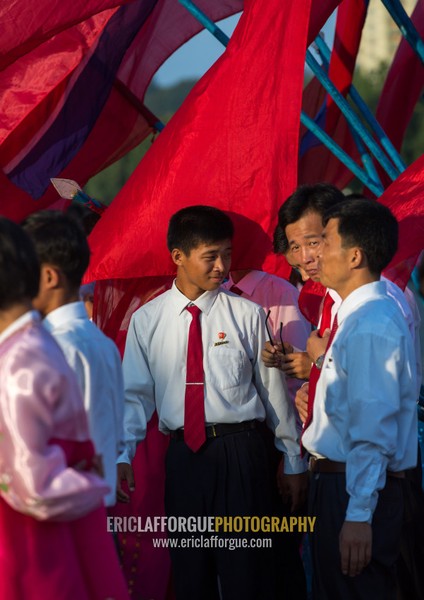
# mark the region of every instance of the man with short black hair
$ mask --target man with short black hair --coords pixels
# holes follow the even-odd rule
[[[294,412],[289,399],[284,377],[280,372],[264,368],[259,357],[265,340],[265,316],[262,307],[221,288],[231,264],[233,225],[228,215],[213,207],[199,205],[182,209],[171,217],[168,233],[168,247],[178,272],[173,287],[136,311],[131,319],[123,361],[126,398],[124,422],[126,449],[119,459],[117,479],[128,481],[130,491],[135,486],[131,464],[137,443],[144,439],[147,423],[156,408],[159,418],[159,429],[171,437],[166,462],[165,506],[167,515],[179,517],[248,516],[269,514],[271,508],[270,477],[267,452],[256,422],[265,420],[275,434],[277,446],[284,455],[284,472],[282,486],[294,509],[301,503],[306,487],[303,462],[300,457]],[[209,600],[241,598],[245,600],[272,600],[275,596],[275,572],[271,553],[264,549],[203,546],[199,531],[189,534],[199,545],[187,547],[182,546],[187,533],[181,531],[168,533],[178,545],[170,547],[177,600]],[[128,495],[119,487],[117,496],[128,502]],[[240,536],[252,539],[252,534],[245,530]],[[210,543],[210,531],[202,536]]]
[[[123,381],[120,355],[114,342],[100,331],[89,319],[84,305],[79,296],[81,281],[89,262],[90,252],[85,233],[77,222],[59,211],[40,211],[29,216],[24,223],[24,228],[33,241],[41,265],[40,288],[34,304],[44,318],[43,325],[55,338],[62,349],[69,364],[76,374],[82,393],[88,417],[90,432],[96,451],[102,458],[105,478],[111,489],[105,499],[106,506],[114,506],[116,499],[116,459],[122,448],[123,425]]]
[[[323,241],[318,252],[318,274],[322,284],[336,291],[342,299],[332,330],[316,389],[312,421],[303,434],[302,442],[311,455],[310,512],[317,517],[317,524],[312,540],[315,597],[319,599],[361,599],[388,600],[395,598],[396,586],[394,567],[398,555],[403,512],[403,480],[405,470],[415,466],[417,458],[416,429],[416,373],[413,341],[407,325],[396,303],[387,294],[385,281],[380,281],[381,271],[389,264],[397,249],[398,227],[396,219],[387,208],[375,201],[352,198],[325,212]]]

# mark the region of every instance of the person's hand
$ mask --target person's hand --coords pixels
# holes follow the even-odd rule
[[[102,478],[104,478],[104,472],[102,455],[96,453],[90,460],[84,459],[71,466],[77,471],[93,473],[97,475]]]
[[[103,478],[105,477],[104,472],[103,458],[101,454],[97,454],[92,458],[91,463],[91,471]]]
[[[130,503],[130,497],[122,488],[122,481],[126,481],[130,492],[134,491],[135,487],[133,470],[131,465],[127,463],[118,463],[117,468],[117,488],[116,495],[119,502]]]
[[[311,367],[311,361],[309,355],[305,352],[295,352],[293,353],[288,353],[285,355],[281,355],[280,360],[280,368],[287,377],[302,379],[309,379]]]
[[[283,471],[283,460],[278,467],[277,476],[277,483],[280,494],[284,503],[290,503],[290,509],[293,514],[303,509],[307,499],[308,479],[308,473],[306,472],[298,474],[285,474]]]
[[[362,571],[371,561],[372,541],[372,530],[371,525],[365,522],[355,522],[345,521],[340,532],[339,539],[339,546],[341,557],[341,569],[343,574],[352,577],[359,575]]]
[[[281,357],[284,356],[282,351],[282,347],[281,343],[274,340],[273,346],[270,342],[266,342],[265,347],[262,352],[261,357],[266,367],[271,368],[281,368]],[[284,348],[286,353],[290,353],[293,352],[293,347],[288,343],[284,342]]]
[[[295,397],[295,404],[299,414],[302,424],[306,422],[308,414],[308,400],[309,386],[309,382],[305,382],[297,391]]]
[[[309,356],[311,361],[314,362],[321,356],[325,354],[330,334],[330,329],[326,329],[322,337],[321,338],[316,330],[311,333],[308,339],[307,344],[307,352]]]

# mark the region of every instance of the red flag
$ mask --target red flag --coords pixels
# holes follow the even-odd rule
[[[51,176],[72,177],[84,185],[88,179],[132,149],[152,131],[156,119],[143,104],[144,94],[155,71],[176,48],[201,29],[201,25],[175,0],[138,0],[130,3],[114,2],[115,9],[102,10],[111,3],[88,1],[80,19],[97,8],[104,11],[76,25],[73,10],[66,16],[61,8],[55,5],[44,12],[45,24],[40,24],[41,13],[34,8],[32,25],[25,20],[27,2],[14,2],[8,14],[19,7],[25,16],[15,24],[17,55],[24,48],[29,51],[17,60],[11,37],[9,47],[11,54],[3,56],[4,64],[10,64],[0,74],[0,87],[6,90],[0,110],[0,166],[22,187],[35,196],[42,195],[36,204],[30,196],[0,177],[1,211],[17,221],[35,210],[48,206],[57,197],[49,190],[43,194]],[[115,53],[115,65],[111,64],[107,43],[112,23],[121,15],[138,16],[142,24],[134,39],[134,30],[124,39],[127,29],[134,25],[134,18],[128,18],[118,32],[121,56],[127,39],[130,45],[121,63],[112,37],[109,45]],[[241,9],[243,0],[218,0],[209,6],[209,0],[200,0],[198,4],[217,20]],[[60,33],[41,44],[54,22]],[[106,85],[90,86],[100,74],[107,78]],[[103,70],[99,69],[96,55],[103,47]],[[89,70],[91,59],[93,70]]]
[[[381,203],[389,207],[399,221],[399,246],[396,255],[384,273],[390,279],[404,289],[419,255],[424,248],[424,204],[422,200],[424,193],[424,155],[418,159],[390,185],[379,199]]]
[[[396,148],[400,151],[405,131],[410,121],[413,111],[422,91],[424,83],[424,68],[421,60],[406,40],[402,37],[397,51],[387,76],[380,98],[376,113],[377,119]],[[412,22],[420,34],[424,36],[424,0],[419,0],[411,17]]]
[[[336,88],[346,97],[351,84],[362,32],[366,14],[367,3],[363,0],[343,0],[338,9],[334,43],[329,69],[329,76]],[[327,181],[343,189],[354,176],[329,149],[325,147],[306,127],[302,126],[300,133],[301,138],[299,168],[299,183],[315,183],[321,181]],[[359,155],[348,124],[340,110],[315,77],[304,90],[302,108],[348,155],[357,160]]]
[[[5,67],[62,31],[84,21],[101,12],[127,3],[132,0],[75,0],[66,3],[55,0],[16,0],[12,2],[8,0],[0,0],[0,21],[2,25],[2,34],[0,54],[0,71]]]
[[[198,83],[151,148],[94,230],[91,237],[93,255],[88,280],[173,274],[174,270],[166,245],[166,232],[169,218],[177,209],[194,204],[208,204],[246,216],[268,239],[269,248],[279,205],[296,187],[297,145],[304,58],[309,20],[310,0],[293,3],[288,0],[269,0],[266,4],[257,0],[246,3],[245,10],[224,54]],[[269,255],[262,263],[258,257],[263,256],[262,243],[258,244],[256,236],[245,238],[243,255],[235,259],[234,268],[262,268],[274,270],[273,258]]]
[[[334,41],[329,68],[329,76],[337,89],[345,98],[352,83],[353,74],[355,66],[367,10],[368,0],[344,0],[340,5],[338,9]],[[331,133],[335,127],[338,119],[341,117],[340,110],[335,104],[333,99],[328,94],[327,99],[328,112],[326,122],[326,129],[327,133]]]

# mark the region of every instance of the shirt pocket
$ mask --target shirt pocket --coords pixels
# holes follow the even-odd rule
[[[228,390],[240,386],[242,378],[245,355],[240,350],[220,346],[216,347],[212,347],[209,352],[209,362],[208,377],[213,386],[219,390]]]

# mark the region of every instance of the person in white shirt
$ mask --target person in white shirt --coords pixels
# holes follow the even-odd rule
[[[231,271],[228,280],[221,286],[227,290],[232,291],[262,306],[268,315],[267,322],[268,330],[272,340],[282,340],[286,343],[300,350],[306,350],[306,343],[311,331],[311,326],[302,315],[298,305],[299,291],[289,281],[263,271],[251,269]],[[299,550],[303,537],[303,533],[291,532],[279,537],[273,541],[273,550],[276,555],[275,559],[280,566],[276,570],[279,579],[278,588],[282,598],[301,600],[307,597],[307,591],[306,580]],[[269,448],[270,462],[277,473],[280,467],[281,453],[274,447],[271,430],[263,427],[263,433]],[[274,508],[275,513],[285,517],[289,512],[288,507],[282,503],[278,490],[277,481],[275,481]],[[304,381],[292,377],[286,379],[291,400],[294,404],[295,394]],[[302,424],[298,417],[297,422],[300,432]]]
[[[168,517],[265,515],[270,509],[270,476],[265,445],[256,424],[265,420],[275,433],[277,447],[284,453],[284,472],[281,484],[285,494],[290,497],[293,511],[302,502],[306,484],[303,461],[300,457],[294,410],[289,399],[284,377],[280,372],[264,368],[259,357],[265,340],[265,316],[262,307],[220,288],[230,268],[233,230],[231,219],[220,210],[209,206],[191,206],[176,213],[170,220],[167,240],[172,259],[177,267],[177,276],[172,288],[136,311],[130,322],[123,363],[126,393],[124,423],[126,448],[118,460],[118,480],[127,480],[130,491],[134,488],[134,476],[131,466],[137,444],[145,437],[147,423],[156,408],[160,430],[171,438],[166,461],[166,483],[165,506]],[[177,600],[219,599],[218,581],[222,597],[252,600],[273,599],[275,594],[272,555],[263,550],[194,547],[171,547]],[[202,356],[196,358],[202,374],[194,384],[186,380],[191,369],[192,317],[188,310],[195,312],[200,310]],[[197,426],[202,438],[194,448],[190,437],[195,413]],[[195,385],[198,391],[196,406],[188,407],[187,402]],[[128,502],[129,495],[120,487],[117,497]],[[180,542],[185,533],[169,532],[169,536]],[[243,538],[252,535],[243,531]],[[191,536],[201,537],[198,531]]]
[[[321,246],[322,218],[327,209],[345,200],[345,196],[334,185],[323,183],[299,186],[279,209],[279,222],[274,233],[274,252],[284,253],[289,263],[300,269],[304,277],[315,282],[320,281],[317,265],[317,257]],[[306,352],[298,352],[299,348],[286,347],[286,356],[281,355],[279,344],[274,344],[273,348],[268,342],[261,356],[268,367],[277,367],[284,371],[288,378],[297,377],[309,380],[311,366],[322,359],[329,335],[329,329],[321,337],[317,331],[313,332],[307,343]],[[406,320],[415,344],[417,377],[421,380],[421,366],[419,361],[420,349],[419,331],[420,319],[416,304],[408,290],[403,291],[394,283],[383,277],[382,279],[386,282],[387,294],[395,299]],[[308,409],[308,384],[306,383],[297,392],[295,399],[296,407],[303,422],[307,419]],[[341,298],[334,289],[325,291],[332,299],[330,326],[341,303]],[[322,317],[322,312],[318,324],[319,328]]]
[[[124,398],[122,368],[119,352],[114,342],[103,334],[89,319],[83,302],[79,301],[79,291],[81,280],[89,262],[89,248],[84,232],[74,220],[58,211],[40,211],[27,218],[23,226],[34,243],[41,265],[40,290],[33,304],[44,317],[43,325],[55,338],[62,349],[69,364],[76,374],[82,393],[88,417],[90,432],[97,453],[101,456],[105,479],[111,489],[105,499],[106,506],[114,506],[116,499],[116,459],[122,449],[123,437],[123,414]]]
[[[395,563],[399,553],[403,511],[403,481],[405,470],[414,467],[417,461],[416,368],[413,340],[398,305],[387,294],[385,282],[379,281],[381,273],[396,253],[398,226],[395,218],[387,208],[375,201],[351,198],[327,211],[324,220],[323,242],[318,253],[318,270],[321,283],[337,291],[342,299],[316,388],[312,422],[303,434],[302,443],[312,456],[311,461],[310,510],[317,518],[317,526],[312,537],[315,597],[329,599],[360,599],[391,600],[396,594]]]

